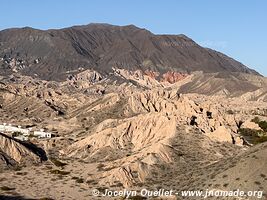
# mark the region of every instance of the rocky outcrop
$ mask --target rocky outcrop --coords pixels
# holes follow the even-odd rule
[[[173,72],[169,71],[165,73],[161,76],[163,77],[162,80],[162,81],[166,81],[172,84],[177,82],[187,77],[188,75],[183,73]]]
[[[149,114],[135,117],[125,120],[118,121],[116,127],[106,129],[102,126],[105,129],[98,128],[96,133],[72,145],[65,150],[69,156],[75,155],[82,156],[86,156],[86,154],[77,153],[82,149],[87,148],[89,144],[90,148],[89,147],[88,151],[93,154],[100,149],[106,147],[110,147],[116,149],[123,149],[127,147],[129,143],[132,144],[132,151],[139,151],[140,149],[154,145],[158,142],[167,142],[166,138],[167,139],[172,137],[175,132],[175,127],[176,127],[174,118],[170,119],[167,117],[160,114]]]
[[[84,70],[84,71],[73,74],[70,72],[68,72],[69,76],[68,74],[67,82],[68,84],[73,86],[76,88],[81,89],[85,89],[89,87],[95,83],[96,83],[102,80],[103,78],[101,74],[95,71],[91,70]]]
[[[161,86],[161,83],[155,78],[157,78],[159,74],[155,72],[149,71],[145,71],[144,73],[140,70],[133,71],[125,70],[126,69],[113,68],[113,71],[114,75],[122,78],[128,81],[132,81],[138,85],[144,87],[148,88],[159,87]]]
[[[211,138],[213,140],[215,140],[221,142],[228,142],[232,143],[233,142],[233,138],[232,137],[231,132],[230,130],[225,128],[224,126],[221,126],[219,127],[213,132],[207,134],[207,136]]]
[[[243,122],[240,128],[243,128],[257,130],[261,130],[261,129],[258,124],[255,123],[249,120],[245,120],[247,121]]]

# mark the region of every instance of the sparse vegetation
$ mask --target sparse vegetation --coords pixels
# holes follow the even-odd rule
[[[55,158],[50,158],[50,160],[55,166],[59,167],[63,167],[67,165],[67,163],[64,163]]]

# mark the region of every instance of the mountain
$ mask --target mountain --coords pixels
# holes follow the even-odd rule
[[[36,76],[42,79],[51,80],[65,80],[69,72],[81,69],[93,69],[105,75],[111,73],[113,68],[117,68],[129,70],[153,71],[162,74],[169,71],[187,74],[197,71],[202,71],[207,73],[214,72],[239,72],[260,75],[255,71],[248,68],[239,62],[219,52],[206,48],[201,47],[191,39],[184,35],[157,35],[133,25],[123,26],[115,26],[107,24],[90,24],[83,26],[77,26],[56,30],[39,30],[27,27],[23,28],[16,28],[4,30],[0,32],[0,73],[3,75],[19,71],[21,73],[25,75]]]

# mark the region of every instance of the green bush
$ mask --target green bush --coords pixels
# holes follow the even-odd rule
[[[238,131],[244,138],[246,140],[250,143],[253,144],[257,144],[262,143],[267,141],[267,136],[265,132],[261,130],[256,130],[245,128],[240,128]]]
[[[267,132],[267,122],[265,121],[261,121],[258,123],[261,128],[266,132]]]
[[[259,130],[257,130],[246,128],[241,128],[237,131],[243,136],[247,136],[256,137],[260,135],[262,135],[263,131]]]

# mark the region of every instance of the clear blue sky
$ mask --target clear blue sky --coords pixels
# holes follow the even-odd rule
[[[161,34],[178,34],[183,33],[202,45],[218,50],[240,61],[246,65],[257,70],[261,73],[267,76],[267,24],[267,1],[261,0],[166,0],[63,0],[46,0],[42,1],[32,0],[0,0],[0,30],[12,27],[21,27],[28,26],[41,29],[59,28],[82,24],[87,24],[95,22],[122,25],[132,24],[149,30],[154,33]]]

